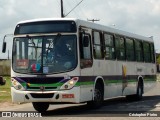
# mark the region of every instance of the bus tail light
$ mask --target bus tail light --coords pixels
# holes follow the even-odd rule
[[[13,87],[17,90],[26,90],[24,88],[18,81],[13,78],[12,77],[11,82]]]
[[[73,77],[73,78],[62,85],[60,89],[67,89],[65,90],[73,88],[75,84],[76,84],[79,79],[78,77]]]

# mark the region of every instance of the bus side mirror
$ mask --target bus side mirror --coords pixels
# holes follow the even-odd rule
[[[83,41],[83,47],[88,47],[89,45],[89,36],[84,36]]]
[[[6,34],[3,39],[2,52],[3,53],[7,52],[6,51],[6,49],[7,43],[5,42],[5,38],[11,36],[12,38],[13,34]]]
[[[6,51],[6,42],[3,42],[2,51],[2,53],[5,53]]]

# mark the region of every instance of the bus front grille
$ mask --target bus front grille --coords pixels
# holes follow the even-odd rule
[[[27,87],[27,90],[40,90],[40,87]],[[53,90],[57,89],[57,87],[45,87],[45,90]]]
[[[52,98],[54,95],[54,93],[46,93],[42,94],[36,93],[31,93],[30,95],[34,98]]]

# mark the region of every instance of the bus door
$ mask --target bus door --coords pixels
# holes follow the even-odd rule
[[[91,30],[89,29],[85,29],[87,28],[83,29],[81,27],[80,34],[80,41],[79,39],[80,43],[80,64],[81,72],[81,76],[93,76],[93,70],[92,66],[93,62],[92,57],[91,37]]]
[[[80,68],[81,84],[82,82],[81,87],[81,101],[85,101],[93,99],[92,98],[92,90],[91,90],[93,87],[93,70],[92,63],[93,65],[92,53],[91,34],[91,30],[86,28],[80,28],[79,31],[79,40],[80,56]]]

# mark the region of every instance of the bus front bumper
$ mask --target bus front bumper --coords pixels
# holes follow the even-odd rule
[[[60,102],[79,103],[80,101],[80,87],[75,87],[69,90],[53,91],[23,91],[17,90],[13,87],[11,87],[12,102],[16,103],[19,102],[23,102],[21,103],[26,102]]]

